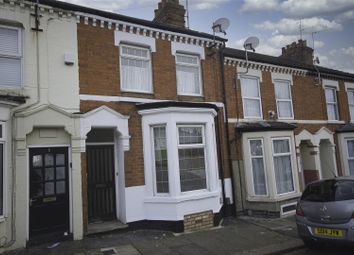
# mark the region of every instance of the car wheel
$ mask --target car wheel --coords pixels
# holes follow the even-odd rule
[[[324,245],[325,244],[311,239],[303,239],[304,244],[310,249],[321,249]]]

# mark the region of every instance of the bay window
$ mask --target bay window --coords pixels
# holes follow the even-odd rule
[[[278,117],[280,119],[292,119],[294,118],[293,113],[293,109],[291,91],[291,85],[289,81],[285,81],[278,80],[274,81],[275,91],[276,100]]]
[[[156,193],[169,193],[168,174],[168,165],[167,152],[166,131],[166,127],[164,126],[154,126],[153,129],[154,145],[153,143],[154,149],[155,167],[156,189]]]
[[[248,201],[274,201],[296,197],[299,195],[299,188],[298,177],[296,173],[296,165],[295,144],[292,130],[290,131],[264,131],[246,132],[242,134],[242,138],[244,157],[244,168],[247,186],[247,197]]]
[[[272,145],[273,143],[273,156],[274,166],[275,178],[276,182],[277,194],[282,194],[292,192],[294,191],[294,186],[292,168],[291,158],[290,141],[289,137],[284,139],[282,138],[280,139],[274,139]]]
[[[22,51],[21,30],[18,28],[3,26],[0,25],[0,86],[11,87],[21,87],[22,83]]]
[[[150,93],[152,92],[152,81],[151,58],[151,54],[148,48],[126,45],[122,44],[120,47],[120,69],[121,85],[121,89],[124,91]]]
[[[349,172],[349,175],[354,175],[354,139],[348,139],[347,142],[347,156]]]
[[[205,156],[205,150],[203,130],[203,126],[178,126],[178,147],[179,167],[180,175],[181,191],[183,192],[197,190],[202,190],[207,188],[206,181]]]
[[[253,186],[255,195],[267,195],[267,188],[265,174],[264,154],[263,151],[263,140],[261,139],[257,139],[253,140],[249,140],[250,152],[252,170],[253,180]]]
[[[260,93],[259,81],[258,78],[252,77],[241,77],[241,90],[243,105],[243,109],[244,117],[247,118],[262,118],[261,96]]]
[[[202,95],[201,76],[200,64],[200,60],[199,56],[195,55],[176,53],[176,66],[177,86],[177,90],[179,95],[192,95],[198,96]]]
[[[325,94],[327,110],[328,120],[339,120],[338,109],[337,101],[336,88],[334,87],[325,87]]]
[[[350,113],[350,117],[351,121],[354,121],[354,89],[349,89],[347,90],[348,102]]]

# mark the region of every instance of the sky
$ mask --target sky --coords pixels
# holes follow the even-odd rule
[[[319,58],[321,66],[352,73],[354,74],[354,0],[181,0],[180,4],[186,5],[188,1],[189,19],[189,28],[195,30],[212,34],[211,26],[216,19],[224,17],[231,21],[226,36],[218,35],[228,39],[227,47],[243,49],[243,42],[250,36],[257,36],[261,41],[255,52],[276,56],[281,55],[281,48],[301,38],[307,40],[307,45],[315,49],[314,55]],[[154,11],[157,7],[159,0],[63,0],[72,3],[87,6],[124,15],[150,20],[154,18]]]

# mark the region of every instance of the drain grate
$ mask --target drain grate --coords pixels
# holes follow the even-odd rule
[[[101,251],[103,255],[114,255],[118,254],[116,250],[113,248],[105,248],[101,249]]]

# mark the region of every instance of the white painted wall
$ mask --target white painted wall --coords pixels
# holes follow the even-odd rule
[[[15,22],[22,25],[23,79],[21,88],[6,88],[0,87],[0,93],[27,96],[26,104],[12,109],[18,111],[19,115],[14,120],[15,125],[11,125],[11,118],[7,124],[7,149],[8,155],[7,160],[8,164],[4,171],[7,177],[6,208],[7,217],[0,221],[0,246],[5,244],[4,240],[9,242],[11,238],[11,205],[13,189],[16,189],[16,240],[8,249],[24,247],[28,238],[28,205],[29,193],[28,148],[29,144],[36,145],[69,144],[72,152],[70,156],[72,161],[71,177],[73,184],[71,198],[72,205],[76,205],[71,216],[74,238],[78,239],[82,238],[82,213],[80,139],[79,121],[70,113],[79,111],[79,89],[77,43],[77,26],[75,17],[63,12],[63,16],[59,17],[56,11],[50,13],[47,9],[41,11],[40,27],[44,31],[38,33],[39,61],[39,68],[37,68],[37,40],[36,33],[31,29],[34,23],[34,18],[30,15],[35,11],[28,6],[33,3],[25,2],[24,6],[19,5],[20,1],[14,1],[14,5],[2,2],[0,4],[0,19],[10,22]],[[60,130],[55,139],[39,140],[37,131],[31,134],[34,127],[42,129],[47,127],[66,131],[65,137]],[[64,64],[64,53],[69,53],[73,55],[74,65],[69,66]],[[23,108],[33,105],[40,98],[40,101],[35,106],[36,110]],[[12,169],[11,160],[14,156],[16,165]],[[13,154],[11,148],[12,141],[14,141],[15,149]],[[16,174],[16,182],[13,188],[11,184]],[[0,106],[0,118],[3,119],[3,111]],[[38,84],[40,85],[40,97],[37,93]],[[0,253],[6,249],[0,248]],[[20,108],[25,110],[19,112]]]

